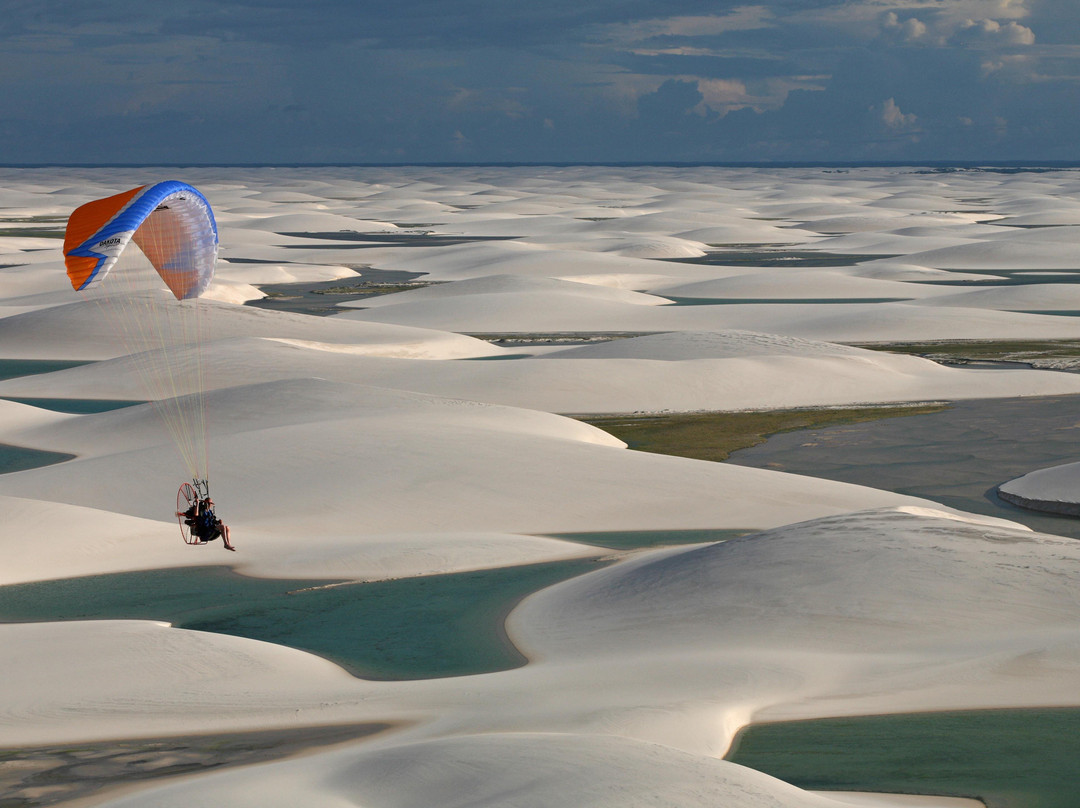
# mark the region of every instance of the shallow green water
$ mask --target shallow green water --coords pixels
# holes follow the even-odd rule
[[[342,313],[339,303],[385,293],[387,284],[404,284],[412,282],[426,274],[401,270],[379,270],[364,266],[355,276],[319,282],[302,282],[275,284],[262,284],[258,287],[268,297],[247,301],[245,305],[260,308],[323,316]],[[352,285],[355,293],[327,294],[331,290],[340,289]],[[244,262],[233,258],[233,262]]]
[[[11,622],[121,618],[159,619],[181,627],[252,638],[306,650],[332,660],[358,676],[374,679],[420,679],[483,673],[521,666],[525,660],[503,633],[503,618],[527,594],[600,567],[596,561],[571,561],[371,583],[330,584],[308,580],[270,580],[242,577],[222,568],[191,568],[105,575],[0,587],[0,620]]]
[[[75,455],[54,452],[4,444],[0,444],[0,474],[8,473],[46,466],[73,459]]]
[[[43,409],[73,414],[82,414],[102,412],[143,403],[139,401],[119,400],[76,399],[0,396],[4,399],[14,401]],[[4,359],[0,359],[0,381],[19,377],[42,374],[76,367],[90,363],[83,360]]]
[[[28,359],[0,359],[0,380],[15,378],[23,376],[42,374],[87,364],[87,361]]]
[[[727,759],[765,772],[806,789],[869,791],[973,797],[981,799],[991,808],[1076,808],[1080,803],[1080,708],[1059,709],[962,711],[787,722],[752,726],[739,735]]]
[[[968,287],[1034,285],[1047,284],[1080,283],[1080,274],[1070,270],[1051,269],[1047,270],[1032,269],[1016,270],[982,269],[966,269],[964,270],[952,270],[965,274],[982,275],[985,279],[931,280],[920,280],[911,282],[931,286],[947,286]]]
[[[89,414],[109,411],[137,405],[145,402],[128,400],[88,399],[40,398],[12,397],[2,397],[8,400],[18,402],[42,409],[71,414]]]
[[[826,427],[772,435],[765,443],[732,453],[727,462],[853,483],[923,498],[965,511],[1017,521],[1038,531],[1080,539],[1080,519],[1025,510],[1004,502],[995,494],[998,485],[1032,471],[1075,461],[1080,447],[1080,432],[1077,428],[1080,396],[1058,396],[958,401],[945,410],[902,418]]]

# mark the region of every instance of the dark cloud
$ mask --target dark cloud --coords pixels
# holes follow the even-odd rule
[[[390,4],[358,4],[351,0],[182,0],[150,5],[141,0],[11,0],[0,20],[0,77],[6,102],[0,144],[9,162],[195,162],[651,160],[1069,159],[1080,112],[1080,33],[1072,0],[1027,0],[1028,16],[965,21],[957,0],[886,9],[867,0],[719,0],[560,0],[520,5],[498,0],[403,0]]]
[[[1058,45],[1075,46],[1080,45],[1080,11],[1075,0],[1029,0],[1027,4],[1030,9],[1030,16],[1022,21],[1033,30],[1039,43],[1050,45]]]
[[[441,47],[526,45],[557,42],[556,36],[592,25],[687,13],[695,13],[710,5],[713,9],[738,6],[735,2],[703,3],[698,0],[670,0],[662,5],[653,0],[546,0],[534,3],[508,4],[502,0],[396,0],[392,3],[358,5],[352,0],[278,0],[220,3],[199,1],[197,5],[184,4],[188,11],[171,15],[162,28],[164,33],[195,33],[229,39],[250,39],[267,42],[294,44],[299,41],[358,40],[385,47]]]

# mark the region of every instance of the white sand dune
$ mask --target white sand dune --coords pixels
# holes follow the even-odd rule
[[[303,247],[309,246],[312,242],[308,238],[283,234],[270,229],[265,230],[253,227],[244,228],[235,226],[225,232],[220,244],[221,255],[227,258],[230,254],[242,250],[249,258],[260,258],[269,253],[283,256],[294,255]]]
[[[224,800],[232,806],[289,806],[307,802],[317,793],[321,804],[399,806],[436,805],[459,808],[466,806],[530,806],[553,805],[689,808],[731,804],[752,808],[768,808],[781,805],[793,808],[836,808],[848,804],[805,792],[755,771],[731,763],[688,755],[666,747],[607,736],[508,733],[435,740],[373,751],[363,755],[330,754],[308,761],[264,767],[261,782],[244,773],[227,773],[193,784],[184,784],[106,803],[110,806],[188,806],[207,800]]]
[[[1080,545],[1068,540],[973,521],[944,521],[932,511],[899,511],[847,515],[789,526],[718,544],[653,554],[559,585],[532,598],[515,613],[510,625],[523,645],[546,659],[554,655],[580,660],[613,652],[632,655],[673,645],[687,649],[718,649],[761,644],[837,653],[861,647],[869,653],[898,653],[924,647],[951,654],[960,649],[939,649],[943,636],[973,646],[980,639],[1026,633],[1032,613],[1045,612],[1040,624],[1047,630],[1074,629],[1080,604],[1074,596],[1073,574],[1080,571]],[[1037,582],[1050,567],[1062,573],[1053,581]],[[879,634],[868,638],[862,622],[875,623]],[[634,648],[625,641],[631,631],[642,645]],[[758,634],[764,624],[770,626],[766,638]]]
[[[1045,210],[1007,216],[996,221],[998,225],[1021,227],[1040,227],[1073,226],[1080,225],[1080,206],[1067,207],[1062,203],[1066,200],[1056,200],[1054,206]]]
[[[817,479],[624,450],[618,442],[590,427],[549,415],[393,393],[383,408],[372,405],[382,394],[375,390],[363,409],[346,406],[351,399],[364,403],[363,391],[327,382],[299,380],[226,390],[208,397],[216,494],[249,535],[260,537],[245,558],[255,559],[272,547],[294,555],[296,535],[304,535],[304,546],[351,544],[370,534],[478,531],[482,533],[535,533],[604,530],[771,526],[801,518],[863,507],[919,502],[913,498]],[[143,442],[152,439],[156,414],[149,405],[82,417],[81,428],[14,432],[8,442],[62,451],[67,446],[81,457],[65,463],[6,475],[0,478],[0,493],[93,507],[105,502],[116,512],[171,521],[171,504],[154,493],[173,490],[180,482],[169,448]],[[346,408],[318,417],[320,407]],[[130,468],[140,468],[139,479],[130,479]]]
[[[616,562],[532,595],[513,610],[506,631],[530,661],[513,671],[412,682],[365,682],[310,654],[254,640],[125,620],[0,625],[1,746],[367,722],[394,722],[396,731],[305,759],[200,776],[110,802],[119,805],[634,805],[831,806],[912,804],[896,798],[811,794],[717,759],[748,721],[925,710],[1076,705],[1080,672],[1079,545],[893,493],[776,472],[630,451],[610,436],[553,412],[681,411],[1080,393],[1078,374],[961,370],[836,343],[973,339],[1080,338],[1080,318],[1017,311],[1074,311],[1072,284],[1025,283],[1023,271],[1077,272],[1076,173],[925,172],[907,168],[511,167],[170,168],[206,192],[219,216],[223,259],[209,305],[214,337],[203,346],[215,496],[240,551],[182,545],[171,495],[184,475],[151,404],[89,415],[64,415],[0,399],[0,443],[77,454],[64,463],[0,475],[7,557],[0,583],[227,562],[246,575],[327,580],[385,579],[608,555]],[[128,349],[90,303],[72,302],[56,238],[0,234],[0,359],[104,359],[60,372],[0,380],[2,396],[120,398],[143,396]],[[0,169],[0,200],[13,227],[25,229],[92,199],[160,178],[154,169]],[[354,278],[365,267],[412,272],[439,285],[364,301],[329,318],[243,307],[265,284]],[[769,527],[728,543],[617,553],[560,538],[563,533]],[[485,333],[615,332],[648,335],[579,346],[499,347],[466,334]],[[734,266],[756,245],[848,255],[854,267]],[[366,246],[302,235],[347,231],[505,237],[464,243]],[[1072,501],[1079,473],[1072,464],[1030,474],[1003,487],[1023,495]],[[957,287],[1011,269],[1017,286]],[[715,246],[730,251],[732,266],[689,262]],[[663,295],[736,300],[729,305],[669,305]],[[194,367],[194,349],[181,348],[177,367]]]
[[[542,239],[532,237],[529,243],[540,244],[550,247],[568,247],[572,249],[584,249],[592,252],[609,253],[627,257],[665,259],[693,258],[705,255],[707,245],[687,239],[651,234],[641,236],[620,234],[607,237],[568,240],[557,237]]]
[[[1080,463],[1070,463],[1032,471],[1018,478],[1004,483],[999,487],[1001,492],[1040,510],[1076,515],[1080,512]]]
[[[709,277],[695,265],[659,261],[652,258],[628,257],[613,253],[540,247],[512,241],[502,241],[495,243],[480,243],[441,247],[409,247],[385,250],[381,259],[376,251],[364,251],[362,256],[351,253],[352,260],[372,259],[378,269],[395,269],[426,273],[424,280],[438,281],[461,280],[493,275],[520,275],[544,278],[572,278],[579,275],[637,274],[649,277],[660,275],[671,277],[671,283],[681,278]]]
[[[531,296],[508,294],[495,300],[448,297],[435,301],[393,296],[378,306],[338,315],[344,319],[430,327],[465,333],[624,332],[700,331],[730,329],[744,329],[839,342],[879,342],[972,339],[997,339],[1004,333],[1016,338],[1068,339],[1080,335],[1080,322],[1077,318],[1015,313],[976,308],[918,306],[905,303],[799,303],[698,306],[640,306],[609,300],[584,302],[578,295],[560,300],[546,299],[547,305],[534,305]]]
[[[732,359],[771,356],[804,357],[840,356],[879,359],[884,356],[863,349],[830,343],[749,331],[725,331],[721,332],[672,332],[601,342],[567,348],[541,355],[545,359],[641,359],[675,361],[706,359]]]
[[[700,242],[716,247],[733,247],[746,244],[776,246],[805,244],[813,234],[752,221],[740,221],[736,224],[706,226],[677,232],[679,238]]]
[[[650,289],[651,294],[678,298],[752,299],[855,300],[868,298],[904,300],[936,296],[949,292],[947,288],[889,280],[868,278],[838,270],[783,270],[750,274]]]
[[[402,355],[440,357],[489,355],[498,352],[481,340],[434,330],[371,325],[226,304],[208,300],[200,303],[205,331],[217,338],[260,336],[314,341],[344,345],[354,344],[379,346],[379,350],[389,353],[400,351]],[[123,356],[145,345],[128,345],[124,336],[108,318],[116,312],[89,299],[72,303],[0,318],[0,337],[5,357],[92,360]],[[161,306],[171,305],[169,299],[162,295]]]
[[[255,264],[243,263],[231,263],[226,260],[220,260],[216,266],[214,287],[222,282],[247,284],[310,283],[348,278],[353,280],[358,277],[355,270],[338,265],[314,264],[304,264],[295,262],[281,263],[268,262]]]
[[[970,339],[997,340],[1007,333],[1010,339],[1067,339],[1077,335],[1075,318],[1006,312],[975,308],[925,306],[913,303],[884,303],[864,306],[859,304],[774,306],[760,305],[741,306],[723,318],[728,328],[749,328],[829,341],[877,343],[932,340],[944,341]]]
[[[214,436],[356,418],[386,419],[395,414],[404,417],[411,412],[419,419],[438,415],[444,429],[457,420],[461,426],[469,422],[517,435],[526,434],[621,448],[622,443],[601,430],[579,422],[538,411],[438,398],[404,391],[339,384],[324,379],[293,378],[261,385],[224,385],[206,397],[210,429]],[[144,405],[86,415],[70,415],[51,412],[15,402],[0,400],[4,412],[15,410],[14,417],[5,419],[4,434],[36,446],[68,446],[82,455],[93,456],[162,443],[163,436],[154,405]],[[106,441],[100,432],[111,432]]]
[[[1075,620],[1077,605],[1068,571],[1080,564],[1076,542],[1002,526],[952,520],[935,511],[904,509],[844,515],[786,527],[717,545],[658,551],[550,588],[526,600],[511,616],[508,630],[530,657],[553,667],[570,664],[577,670],[631,668],[637,677],[662,677],[663,660],[681,659],[682,673],[655,695],[682,717],[626,709],[618,721],[617,687],[612,683],[608,724],[629,735],[702,751],[726,747],[729,730],[752,717],[764,720],[955,707],[986,707],[1022,695],[1011,692],[1017,673],[1039,684],[1014,705],[1075,704],[1074,684],[1080,668]],[[1039,583],[1049,572],[1058,578],[1053,586]]]
[[[332,213],[296,213],[265,217],[261,219],[249,220],[240,225],[247,228],[281,234],[290,233],[332,233],[336,232],[357,233],[387,232],[397,230],[397,226],[391,223],[356,219]]]
[[[74,621],[61,623],[6,624],[0,627],[6,652],[0,662],[8,691],[1,712],[0,741],[7,747],[51,743],[61,737],[74,742],[96,739],[164,735],[294,723],[298,711],[320,712],[318,703],[305,696],[305,691],[355,691],[352,677],[330,662],[293,649],[225,635],[176,629],[152,621]]]
[[[1072,225],[1070,226],[1060,226],[1036,228],[1017,228],[999,227],[995,229],[994,237],[1001,242],[1013,245],[1036,245],[1040,246],[1067,245],[1075,247],[1080,241],[1080,226]]]
[[[325,203],[322,197],[293,190],[262,190],[252,194],[247,197],[261,202],[276,203],[304,203],[314,205],[320,205]]]
[[[47,433],[52,428],[59,428],[62,424],[76,420],[76,416],[54,412],[20,403],[0,399],[0,423],[5,434],[12,434],[23,430],[40,428]]]
[[[509,630],[535,661],[525,668],[478,678],[395,684],[357,682],[310,656],[246,640],[129,621],[1,627],[19,701],[10,702],[3,734],[31,729],[40,742],[110,735],[153,734],[168,726],[191,732],[223,726],[281,726],[301,714],[307,725],[378,718],[419,721],[413,729],[318,757],[204,777],[136,796],[142,805],[169,805],[211,794],[270,800],[260,783],[291,800],[393,799],[442,791],[469,804],[505,805],[590,800],[597,805],[625,804],[626,793],[607,784],[605,772],[634,793],[665,795],[668,788],[711,787],[708,798],[752,800],[757,793],[782,805],[834,805],[714,758],[749,715],[782,717],[997,704],[1005,696],[1023,704],[1071,703],[1077,665],[1076,601],[1066,576],[1044,587],[1045,569],[1080,564],[1075,543],[973,520],[958,521],[927,511],[887,511],[833,517],[718,545],[657,551],[531,596],[513,615]],[[463,768],[479,778],[473,786],[460,782]],[[476,802],[476,788],[493,788],[486,802]],[[1015,680],[1020,670],[1030,687],[1016,693]],[[76,668],[58,661],[85,658]],[[559,774],[572,762],[577,775]]]
[[[1049,243],[1023,241],[1015,237],[1010,239],[997,239],[912,253],[909,258],[917,263],[937,268],[970,270],[987,269],[1077,269],[1075,242]]]
[[[69,280],[60,262],[50,261],[10,266],[2,269],[4,295],[0,302],[6,305],[21,298],[32,295],[57,295],[56,304],[64,300],[59,295],[73,294]],[[23,260],[21,255],[18,260]]]
[[[462,298],[482,310],[504,311],[523,300],[544,309],[550,305],[561,309],[572,304],[570,300],[555,302],[562,298],[585,298],[591,303],[611,302],[620,304],[653,306],[666,305],[668,301],[655,296],[593,284],[550,278],[535,278],[503,274],[479,277],[452,283],[444,283],[362,300],[354,304],[342,304],[343,308],[359,307],[368,309],[414,303],[427,303],[439,305],[447,298]],[[494,300],[488,296],[499,296]]]
[[[920,256],[925,252],[969,245],[973,243],[973,239],[962,236],[950,229],[945,233],[941,233],[937,228],[927,230],[904,228],[900,230],[886,233],[856,233],[824,238],[815,243],[813,248],[827,252],[893,256]]]
[[[952,283],[965,281],[986,280],[986,275],[931,268],[891,259],[878,259],[847,269],[848,274],[859,277],[883,280],[930,283],[946,281]]]
[[[0,496],[0,501],[4,514],[4,529],[0,534],[0,545],[8,558],[0,574],[0,584],[4,585],[98,574],[219,563],[221,558],[207,555],[200,559],[177,553],[181,539],[178,523],[169,524],[162,519],[146,519],[117,513],[112,510],[110,498],[106,493],[96,507],[76,506],[30,498]],[[27,542],[35,543],[34,552],[27,552]]]
[[[296,544],[295,536],[280,541],[244,528],[233,538],[244,549],[244,557],[225,557],[218,543],[197,547],[183,546],[178,523],[167,511],[146,519],[113,512],[112,491],[105,492],[99,507],[74,506],[19,497],[0,496],[6,517],[0,544],[11,559],[0,573],[0,584],[13,584],[142,570],[220,566],[229,563],[247,575],[262,577],[301,577],[316,580],[383,580],[593,557],[602,552],[593,547],[535,535],[470,531],[391,532],[380,534],[349,535],[345,532]],[[27,541],[42,534],[50,539],[32,554],[25,551]],[[228,504],[220,512],[235,526]],[[261,545],[262,552],[250,552]]]
[[[925,224],[928,218],[935,225],[941,226],[967,221],[960,217],[921,215],[917,217],[906,218],[907,214],[900,211],[876,210],[857,214],[846,214],[807,218],[799,223],[800,229],[809,230],[826,235],[836,235],[844,233],[850,233],[892,231],[905,224]]]
[[[533,357],[513,359],[513,347],[457,362],[438,361],[437,345],[406,346],[394,343],[356,346],[295,340],[240,339],[219,341],[202,347],[201,355],[189,350],[175,352],[170,361],[190,387],[164,379],[148,386],[143,363],[123,358],[35,376],[0,381],[0,395],[27,398],[50,397],[143,399],[157,391],[191,392],[197,378],[207,390],[314,375],[329,380],[571,414],[738,410],[1080,393],[1080,375],[1047,371],[948,368],[923,358],[840,346],[830,343],[742,331],[676,332],[561,349],[549,348]],[[783,387],[772,382],[777,376],[785,379]]]
[[[564,443],[577,442],[619,448],[621,443],[602,432],[575,421],[537,412],[436,400],[429,397],[306,380],[297,380],[256,388],[229,388],[210,398],[214,448],[244,432],[255,446],[293,428],[302,430],[321,423],[325,441],[307,440],[310,452],[342,454],[350,441],[369,454],[364,472],[342,455],[339,471],[327,460],[325,473],[339,475],[339,493],[318,475],[299,480],[289,477],[297,468],[251,450],[235,455],[241,469],[251,462],[252,490],[242,497],[252,506],[249,512],[226,507],[223,516],[243,522],[247,552],[241,566],[245,572],[275,576],[345,577],[375,579],[539,562],[595,554],[593,549],[529,535],[502,534],[471,526],[455,531],[446,524],[433,529],[416,508],[403,504],[417,493],[407,485],[376,514],[367,501],[348,492],[397,462],[394,452],[424,453],[425,431],[437,442],[441,434],[465,428],[479,444],[486,440],[497,446],[501,435],[528,435],[558,455]],[[162,424],[154,407],[144,406],[87,416],[62,415],[0,400],[5,429],[0,434],[0,442],[69,452],[80,459],[23,474],[55,475],[51,483],[20,485],[23,475],[9,474],[0,479],[26,498],[5,498],[6,529],[1,539],[16,559],[3,570],[4,583],[120,571],[224,563],[213,546],[185,552],[170,502],[149,492],[180,485]],[[339,503],[316,535],[310,535],[311,507],[301,505],[308,487]],[[23,552],[27,539],[42,531],[52,538],[32,555]],[[130,479],[131,468],[152,479],[146,488]],[[272,535],[264,536],[253,524],[265,518]],[[406,427],[408,410],[425,428]],[[258,481],[262,466],[282,468]],[[395,430],[383,422],[395,420],[404,422]],[[439,464],[438,450],[430,451],[432,464]],[[419,468],[415,486],[425,485]],[[526,514],[531,506],[523,501],[519,512]],[[393,524],[399,510],[405,521]],[[299,548],[295,536],[306,536]]]
[[[981,288],[924,298],[919,301],[919,305],[993,309],[1011,311],[1040,312],[1068,312],[1080,310],[1080,284],[1066,283],[1042,283],[1026,285],[1004,286],[997,288]]]

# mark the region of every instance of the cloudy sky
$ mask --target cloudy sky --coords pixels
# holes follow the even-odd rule
[[[171,0],[167,4],[140,0],[5,0],[0,6],[0,163],[77,162],[155,163],[458,162],[1080,160],[1080,0],[558,0]]]

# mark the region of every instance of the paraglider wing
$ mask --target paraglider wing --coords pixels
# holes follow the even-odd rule
[[[134,240],[177,300],[196,298],[206,290],[213,277],[218,241],[217,227],[210,205],[202,194],[190,185],[177,181],[165,181],[94,201],[77,208],[70,216],[65,233],[64,253],[68,277],[76,291],[83,291],[104,279],[130,241]]]
[[[208,201],[198,190],[183,182],[171,180],[142,186],[82,205],[70,214],[65,234],[64,255],[70,284],[86,299],[80,305],[98,307],[98,317],[85,321],[139,376],[147,400],[152,401],[183,459],[192,481],[208,479],[209,446],[206,424],[205,386],[202,371],[202,346],[209,340],[213,308],[203,295],[213,279],[218,243],[216,222]],[[120,341],[127,353],[118,353]]]

